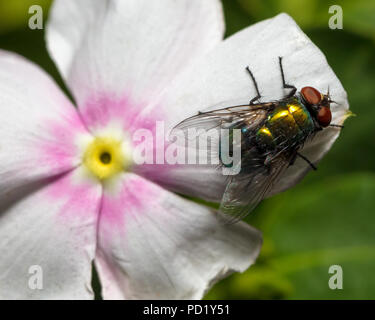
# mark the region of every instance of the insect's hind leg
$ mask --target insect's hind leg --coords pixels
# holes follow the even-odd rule
[[[249,67],[248,65],[246,68],[246,69],[248,72],[253,82],[254,86],[256,90],[257,95],[253,98],[250,100],[249,104],[252,105],[254,104],[254,101],[259,101],[259,100],[261,97],[258,87],[257,83],[254,76]]]
[[[285,79],[285,77],[282,64],[282,57],[279,57],[279,64],[282,78],[283,88],[286,89],[292,89],[288,95],[286,97],[288,98],[293,96],[297,90],[297,89],[294,85],[286,84]]]
[[[317,168],[309,159],[298,152],[295,154],[298,156],[308,163],[313,170],[317,170]]]

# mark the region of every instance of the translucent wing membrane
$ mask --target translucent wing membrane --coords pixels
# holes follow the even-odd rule
[[[219,218],[226,224],[232,224],[242,219],[252,212],[255,208],[262,200],[278,179],[287,168],[289,166],[292,156],[286,157],[281,155],[272,160],[268,166],[260,165],[256,165],[256,159],[253,160],[252,172],[239,174],[231,177],[229,182],[225,190],[221,204],[219,209],[220,213]]]
[[[217,128],[226,128],[230,125],[238,122],[245,121],[255,127],[259,122],[264,120],[264,118],[268,111],[274,107],[274,103],[262,103],[264,104],[250,105],[243,105],[224,108],[206,112],[201,112],[198,114],[184,120],[174,127],[173,131],[178,130],[186,131],[190,128],[209,130]]]
[[[197,140],[196,149],[200,152],[207,152],[207,157],[215,158],[218,156],[221,132],[221,129],[241,128],[246,126],[249,130],[254,129],[264,121],[270,109],[274,107],[274,103],[263,103],[265,104],[249,105],[240,105],[218,109],[206,112],[202,112],[181,122],[173,128],[171,135],[176,135],[182,137],[177,143],[184,141],[185,145],[190,145],[193,140]],[[206,144],[204,141],[210,142]]]

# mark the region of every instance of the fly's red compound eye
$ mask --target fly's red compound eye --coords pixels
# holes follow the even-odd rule
[[[317,119],[319,123],[322,127],[326,127],[330,124],[332,119],[332,115],[329,107],[321,107],[317,115]]]
[[[301,91],[301,93],[306,102],[312,105],[316,105],[316,104],[320,103],[323,97],[321,93],[316,89],[312,87],[303,87]]]

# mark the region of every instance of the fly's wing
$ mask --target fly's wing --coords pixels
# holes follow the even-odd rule
[[[181,122],[173,128],[172,132],[181,131],[184,133],[185,137],[189,137],[188,129],[194,128],[198,131],[203,129],[206,132],[213,129],[220,129],[227,128],[233,124],[240,124],[244,122],[251,127],[255,127],[264,120],[269,110],[270,110],[274,107],[274,103],[262,103],[254,105],[243,105],[224,108],[206,112],[200,112],[199,114],[186,119]]]
[[[281,154],[269,162],[269,167],[261,166],[254,166],[252,173],[241,173],[231,177],[230,181],[227,186],[223,196],[219,211],[221,220],[226,224],[232,224],[242,219],[252,212],[258,204],[259,204],[281,175],[288,167],[293,156],[286,156]]]

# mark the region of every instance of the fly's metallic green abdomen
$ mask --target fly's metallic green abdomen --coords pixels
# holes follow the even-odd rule
[[[256,137],[257,144],[263,149],[272,150],[280,145],[287,146],[297,145],[295,144],[303,143],[309,134],[314,131],[314,124],[309,112],[300,100],[294,97],[292,100],[280,105],[270,114],[262,127],[257,130]]]

